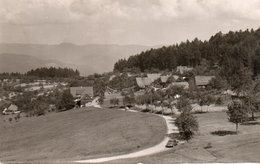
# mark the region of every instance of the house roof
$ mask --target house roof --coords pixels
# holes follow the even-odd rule
[[[73,96],[74,97],[88,95],[92,97],[94,96],[93,89],[93,87],[72,87],[71,86],[70,91]]]
[[[170,76],[171,75],[168,75],[164,76],[159,77],[161,78],[161,82],[164,83],[166,83],[168,79]]]
[[[189,87],[189,83],[187,82],[174,82],[173,81],[172,86],[177,86],[185,88],[183,89],[188,89]]]
[[[146,77],[144,78],[136,78],[137,85],[141,88],[146,88],[144,87],[148,86],[153,82],[150,78]]]
[[[195,82],[196,86],[205,86],[209,84],[210,80],[214,78],[216,76],[195,76]]]
[[[147,76],[152,82],[158,79],[159,77],[160,79],[161,74],[159,73],[150,73],[152,74],[147,74]]]
[[[18,107],[16,105],[12,104],[8,107],[9,112],[10,111],[18,111]]]
[[[164,76],[159,77],[161,78],[161,82],[164,83],[166,83],[169,78],[172,77],[176,80],[180,77],[176,75],[166,75]]]

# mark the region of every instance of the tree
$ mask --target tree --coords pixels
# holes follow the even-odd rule
[[[73,100],[73,96],[71,94],[69,90],[65,90],[62,94],[61,98],[60,99],[57,104],[57,109],[60,111],[68,110],[73,108],[75,104]]]
[[[215,99],[210,93],[206,92],[202,92],[204,93],[199,92],[198,95],[198,104],[200,105],[201,109],[202,112],[202,106],[205,105],[209,106],[209,105],[214,103],[215,101]]]
[[[135,103],[135,96],[133,91],[130,91],[130,92],[124,95],[123,100],[124,105],[131,105]]]
[[[214,89],[219,90],[226,90],[228,88],[228,84],[227,80],[222,77],[219,75],[218,75],[212,79],[209,83],[209,86]]]
[[[186,140],[188,141],[188,140],[192,138],[192,137],[195,133],[196,132],[198,131],[199,126],[197,121],[195,117],[189,112],[182,112],[177,118],[175,122],[175,124],[178,128],[180,132],[181,137]]]
[[[34,112],[33,110],[34,115],[39,116],[44,115],[46,110],[47,110],[49,106],[48,105],[48,104],[43,101],[39,100],[35,100],[33,104],[35,104],[33,106]]]
[[[259,110],[259,106],[258,108],[259,103],[260,83],[260,78],[258,77],[257,77],[254,82],[254,83],[247,92],[247,94],[244,100],[244,103],[249,113],[250,111],[252,120],[255,120],[255,115],[254,117],[255,112],[258,112]]]
[[[233,100],[228,106],[228,112],[227,110],[228,119],[229,121],[236,124],[236,134],[238,131],[238,127],[239,123],[240,123],[244,122],[247,118],[247,111],[245,107],[241,101],[242,100],[235,99],[237,100]]]
[[[178,99],[176,104],[176,108],[181,112],[189,112],[193,109],[192,108],[188,99],[186,98],[185,98],[182,97]]]
[[[196,39],[192,41],[181,42],[181,43],[155,49],[151,49],[129,57],[128,59],[120,59],[114,66],[114,70],[118,70],[121,72],[125,69],[137,68],[143,72],[147,69],[150,73],[152,69],[167,70],[165,69],[172,70],[181,65],[184,66],[190,66],[195,67],[193,71],[197,74],[206,75],[216,75],[216,72],[220,71],[220,76],[228,81],[228,84],[232,86],[232,89],[239,89],[235,87],[240,86],[239,78],[243,77],[241,68],[248,68],[254,77],[255,76],[260,73],[260,48],[259,44],[260,38],[260,29],[257,30],[230,32],[224,35],[220,32],[214,35],[207,41],[203,41]],[[217,83],[215,87],[220,87]]]
[[[31,103],[34,96],[34,93],[32,92],[24,92],[23,95],[18,95],[15,100],[14,103],[18,106],[19,110],[24,112],[27,113],[33,110],[33,108],[32,103]]]

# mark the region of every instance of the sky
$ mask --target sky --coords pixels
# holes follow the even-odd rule
[[[162,0],[0,0],[0,43],[23,43],[46,44],[59,44],[63,42],[70,42],[76,44],[134,44],[154,46],[157,45],[167,45],[182,42],[180,41],[192,40],[196,37],[202,40],[206,40],[219,31],[226,33],[231,30],[258,29],[260,22],[260,0]]]

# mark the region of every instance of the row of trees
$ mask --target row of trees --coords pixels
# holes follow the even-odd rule
[[[60,68],[50,67],[51,68],[41,67],[43,68],[39,68],[33,69],[31,70],[26,73],[27,76],[35,76],[41,78],[55,78],[53,77],[64,78],[71,77],[80,76],[80,74],[78,70],[76,68],[75,72],[73,69],[69,68],[62,68],[58,67]]]
[[[35,80],[33,79],[42,78],[65,78],[74,77],[78,77],[80,76],[80,72],[77,69],[75,70],[66,67],[64,68],[48,67],[50,68],[44,67],[40,68],[33,69],[24,74],[22,73],[15,72],[7,73],[9,72],[0,73],[0,79],[18,79],[30,81],[30,79]]]

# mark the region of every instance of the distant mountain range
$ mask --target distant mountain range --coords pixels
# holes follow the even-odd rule
[[[111,71],[113,70],[114,63],[118,60],[123,58],[127,58],[131,55],[133,55],[149,49],[153,47],[138,45],[127,45],[101,44],[97,44],[77,45],[70,43],[64,43],[56,45],[25,44],[7,43],[2,43],[0,46],[0,72],[25,72],[33,68],[48,66],[53,66],[68,67],[78,69],[82,75],[86,75],[94,73],[101,73]]]
[[[50,66],[57,67],[63,67],[67,66],[63,63],[55,60],[45,60],[34,57],[27,55],[22,55],[3,53],[4,54],[0,54],[0,73],[3,72],[19,72],[24,73],[28,71],[29,70],[41,67],[52,67]]]

